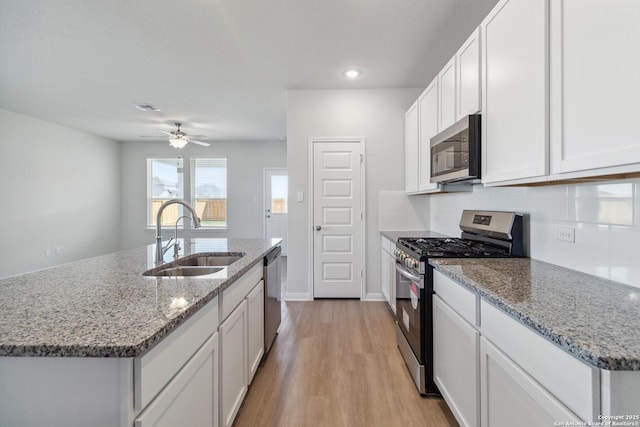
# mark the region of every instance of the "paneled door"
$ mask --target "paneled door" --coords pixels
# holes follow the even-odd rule
[[[363,278],[362,265],[362,231],[363,225],[362,192],[362,179],[364,144],[363,140],[326,141],[319,140],[311,142],[313,146],[313,283],[314,298],[361,298]]]
[[[287,256],[288,196],[288,173],[286,168],[265,168],[264,172],[265,194],[265,237],[268,241],[273,238],[282,238],[282,256]]]

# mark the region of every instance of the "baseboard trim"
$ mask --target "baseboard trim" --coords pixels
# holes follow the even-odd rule
[[[285,300],[288,301],[311,301],[314,299],[313,298],[310,293],[295,293],[287,292],[285,295]]]
[[[386,301],[383,294],[381,292],[377,293],[366,293],[364,298],[363,301],[377,301],[384,302]]]

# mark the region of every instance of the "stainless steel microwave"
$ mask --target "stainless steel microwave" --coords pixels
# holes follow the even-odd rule
[[[481,157],[480,114],[469,115],[438,134],[431,139],[431,182],[457,182],[479,180],[481,176]]]

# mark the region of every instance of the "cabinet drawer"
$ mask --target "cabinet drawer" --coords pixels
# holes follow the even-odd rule
[[[434,271],[434,290],[436,294],[462,317],[472,325],[479,326],[479,296],[470,291],[438,271]]]
[[[383,250],[391,254],[393,254],[391,247],[391,241],[385,237],[383,236],[381,236],[381,246]]]
[[[600,383],[599,370],[582,362],[530,329],[507,315],[485,301],[481,301],[482,324],[480,333],[490,341],[572,411],[584,420],[595,420],[600,411]]]
[[[241,302],[245,299],[248,294],[263,277],[263,264],[260,262],[254,266],[246,273],[229,287],[222,292],[222,320],[226,319]]]
[[[183,324],[171,333],[152,349],[141,357],[134,359],[134,405],[136,409],[141,409],[147,406],[153,399],[196,352],[203,344],[218,328],[218,297],[216,297]]]

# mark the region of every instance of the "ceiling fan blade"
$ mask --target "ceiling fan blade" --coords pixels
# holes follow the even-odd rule
[[[154,138],[159,140],[164,139],[164,137],[160,135],[153,135],[155,136],[147,135],[141,135],[140,138]]]
[[[209,139],[208,136],[204,135],[195,135],[189,134],[189,137],[192,138],[205,139],[203,140]]]
[[[165,134],[169,136],[174,136],[174,134],[170,132],[158,129],[159,131],[160,132]]]
[[[210,146],[210,143],[199,141],[191,139],[189,139],[189,142],[192,143],[203,146]]]

